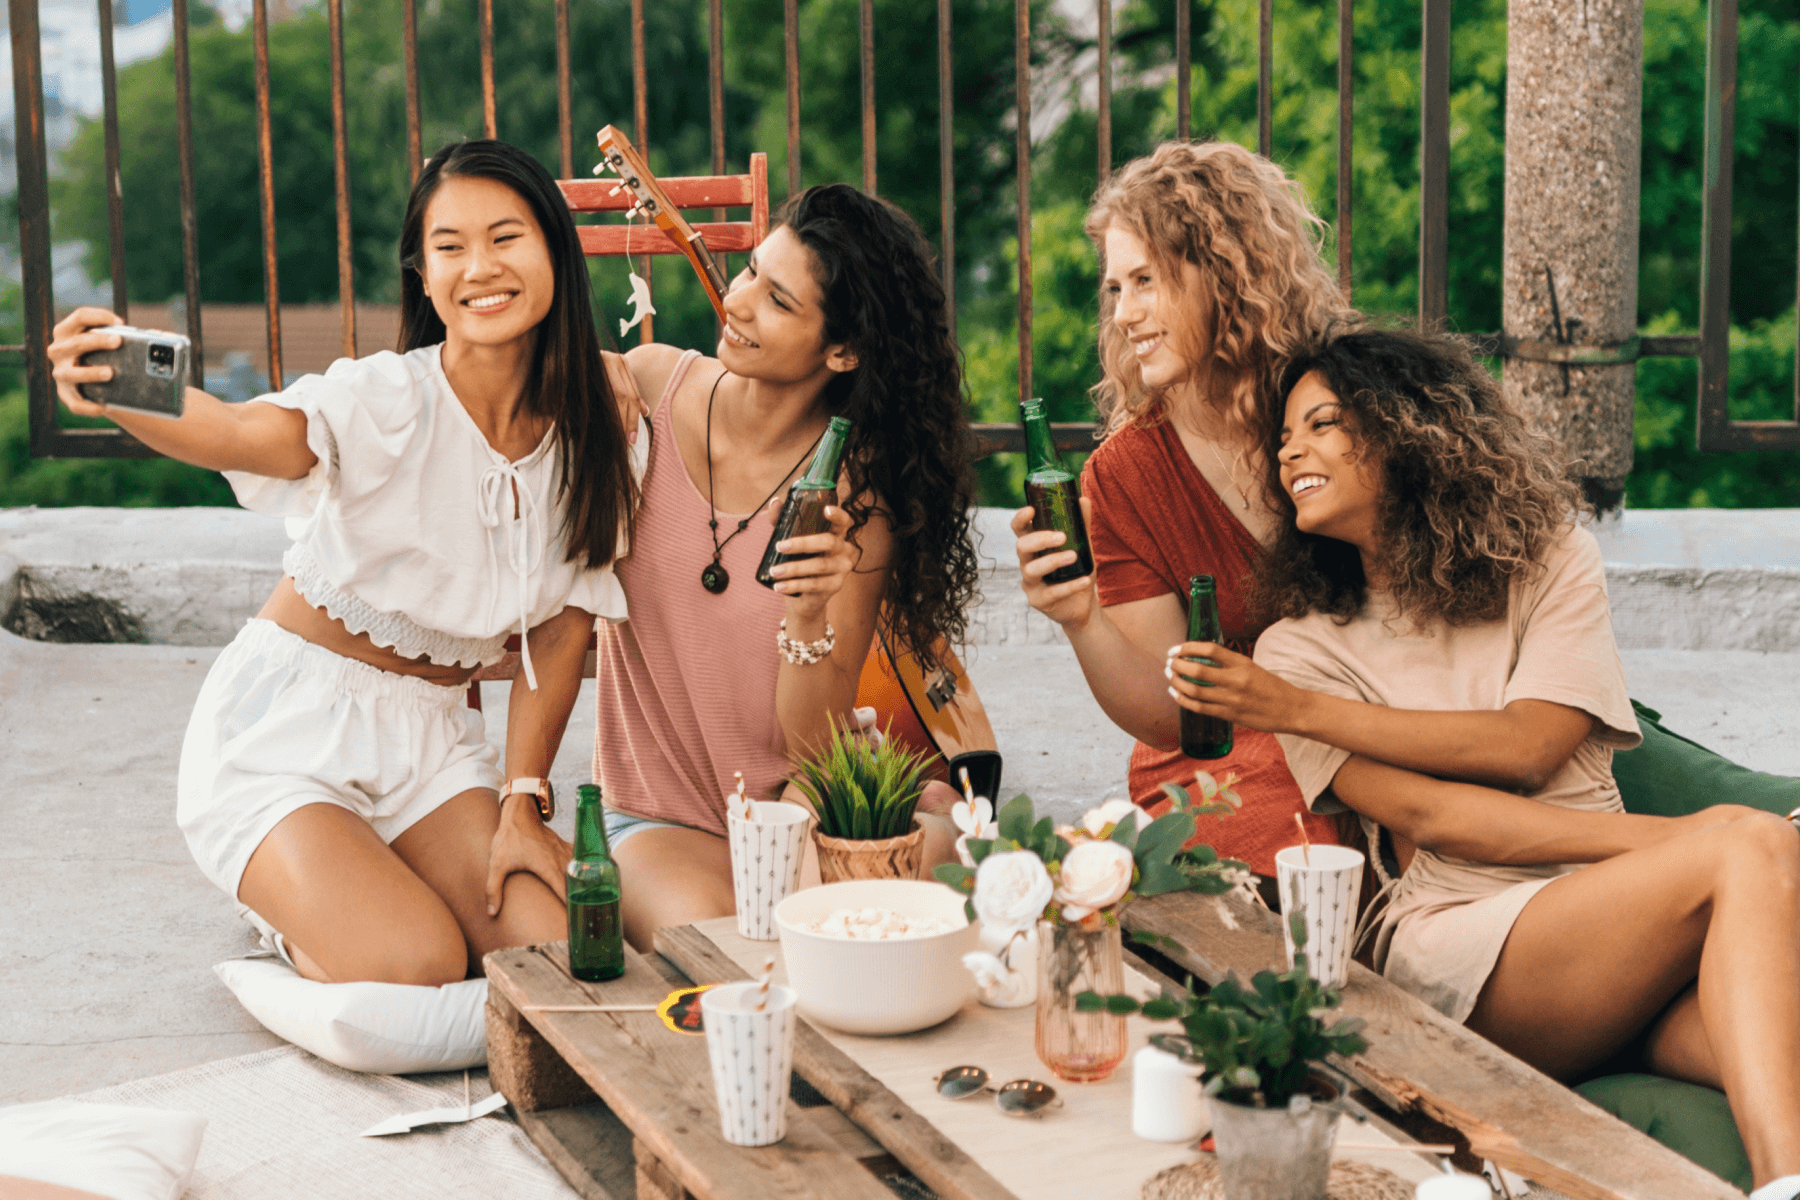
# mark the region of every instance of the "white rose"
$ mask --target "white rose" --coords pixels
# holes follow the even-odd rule
[[[991,853],[979,864],[972,903],[984,928],[998,934],[1016,932],[1032,928],[1052,898],[1054,886],[1041,860],[1033,852],[1021,850]]]
[[[1082,841],[1073,847],[1064,859],[1053,897],[1063,905],[1062,916],[1070,922],[1080,922],[1096,911],[1116,902],[1130,887],[1134,866],[1132,852],[1117,842],[1107,841]]]
[[[1095,839],[1106,837],[1109,826],[1117,826],[1128,817],[1132,819],[1138,831],[1142,831],[1152,820],[1149,814],[1127,799],[1111,799],[1084,814],[1080,821],[1081,829],[1089,836]]]

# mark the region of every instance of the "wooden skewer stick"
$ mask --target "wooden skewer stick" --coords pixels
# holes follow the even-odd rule
[[[594,1012],[598,1013],[619,1012],[654,1012],[659,1008],[659,1004],[620,1004],[616,1005],[520,1005],[521,1011],[534,1012]]]
[[[1356,1142],[1341,1140],[1335,1143],[1334,1150],[1341,1150],[1362,1152],[1369,1151],[1378,1151],[1448,1155],[1454,1152],[1455,1147],[1449,1144],[1423,1144],[1407,1145],[1394,1143]]]
[[[1302,817],[1299,813],[1294,813],[1294,821],[1299,831],[1303,853],[1303,859],[1306,865],[1310,868],[1310,843]]]

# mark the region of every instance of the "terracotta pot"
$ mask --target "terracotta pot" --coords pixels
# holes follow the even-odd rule
[[[922,865],[925,828],[915,815],[909,834],[883,839],[847,839],[823,835],[815,828],[811,835],[817,850],[822,883],[872,879],[917,879]]]

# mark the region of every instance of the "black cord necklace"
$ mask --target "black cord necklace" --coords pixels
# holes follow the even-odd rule
[[[711,451],[711,425],[714,405],[718,388],[728,371],[722,371],[713,386],[709,398],[706,423],[706,452],[708,475],[709,524],[714,551],[711,563],[704,568],[701,574],[701,582],[704,589],[715,595],[723,593],[729,587],[730,577],[721,560],[723,551],[730,541],[743,532],[756,514],[760,512],[810,457],[823,435],[822,431],[798,462],[750,514],[737,522],[736,529],[721,543],[717,535],[719,523],[714,502],[713,463]]]

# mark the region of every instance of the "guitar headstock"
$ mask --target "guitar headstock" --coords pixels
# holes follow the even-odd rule
[[[630,192],[636,201],[635,211],[649,218],[676,241],[694,268],[720,320],[724,319],[722,299],[726,286],[723,274],[713,259],[702,235],[685,220],[659,184],[642,156],[623,133],[610,124],[601,128],[596,136],[603,160],[593,171],[597,176],[608,168],[620,177],[622,187]]]

